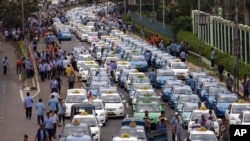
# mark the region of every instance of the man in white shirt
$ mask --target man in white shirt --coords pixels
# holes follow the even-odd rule
[[[8,61],[6,56],[2,61],[3,70],[3,74],[6,75],[7,73]]]

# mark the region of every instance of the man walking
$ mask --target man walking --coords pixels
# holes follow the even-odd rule
[[[22,67],[23,63],[21,59],[17,59],[16,64],[16,74],[21,74]]]
[[[58,92],[58,82],[55,77],[53,77],[50,83],[51,93],[56,92]]]
[[[151,83],[153,86],[154,88],[155,86],[156,80],[156,76],[157,76],[155,71],[154,70],[153,68],[152,70],[149,74],[149,78],[151,82]]]
[[[38,129],[35,137],[35,141],[49,141],[48,134],[48,133],[44,127],[46,127],[42,124],[41,124],[39,129]]]
[[[215,67],[214,66],[215,52],[213,48],[212,47],[210,56],[211,64],[211,68]]]
[[[3,74],[6,75],[7,73],[8,61],[6,56],[2,61],[3,70]]]
[[[24,107],[26,110],[26,119],[31,119],[32,113],[33,100],[32,97],[31,98],[29,91],[28,93],[27,91],[26,96],[24,100]]]
[[[185,63],[186,54],[184,50],[182,50],[180,54],[181,61]]]
[[[44,104],[42,101],[41,97],[39,100],[39,101],[36,106],[37,113],[37,117],[38,125],[39,125],[43,124],[44,120],[45,105]]]
[[[74,87],[75,77],[74,72],[71,72],[70,76],[68,78],[68,83],[69,89],[73,89]]]
[[[63,127],[65,124],[65,115],[66,109],[65,102],[64,104],[62,99],[59,99],[58,109],[58,113],[59,121],[58,126],[61,127],[61,120],[63,123]]]
[[[58,102],[57,97],[56,99],[54,95],[52,95],[48,102],[49,108],[50,111],[54,111],[57,112],[57,108]]]
[[[47,131],[48,135],[49,141],[51,141],[51,140],[53,136],[54,123],[54,119],[51,117],[50,112],[47,112],[47,117],[44,122],[46,131]]]
[[[230,92],[232,92],[233,80],[230,75],[229,73],[228,73],[226,81],[226,86]]]
[[[220,62],[218,66],[218,69],[219,79],[221,83],[223,81],[223,77],[224,67],[222,63]]]

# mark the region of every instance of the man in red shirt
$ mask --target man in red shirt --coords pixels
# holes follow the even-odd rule
[[[23,63],[21,59],[17,59],[16,64],[16,74],[21,74],[22,67]]]

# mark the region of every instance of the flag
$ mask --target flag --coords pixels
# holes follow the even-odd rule
[[[89,103],[92,103],[93,97],[92,92],[90,90],[87,97]]]

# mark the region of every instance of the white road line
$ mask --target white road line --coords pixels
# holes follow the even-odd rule
[[[130,117],[129,116],[129,114],[126,114],[126,118]]]
[[[126,100],[121,101],[124,103],[126,103]]]
[[[22,89],[18,90],[20,91],[20,95],[22,102],[24,100],[23,93]]]
[[[30,79],[32,80],[32,86],[35,87],[35,80],[34,79]]]
[[[37,92],[32,96],[33,98],[37,96],[40,92],[40,84],[38,80],[37,75],[35,75],[35,79],[37,86]]]
[[[23,79],[22,78],[22,75],[20,73],[19,75],[19,80]]]
[[[127,109],[129,106],[127,102],[126,105]]]

